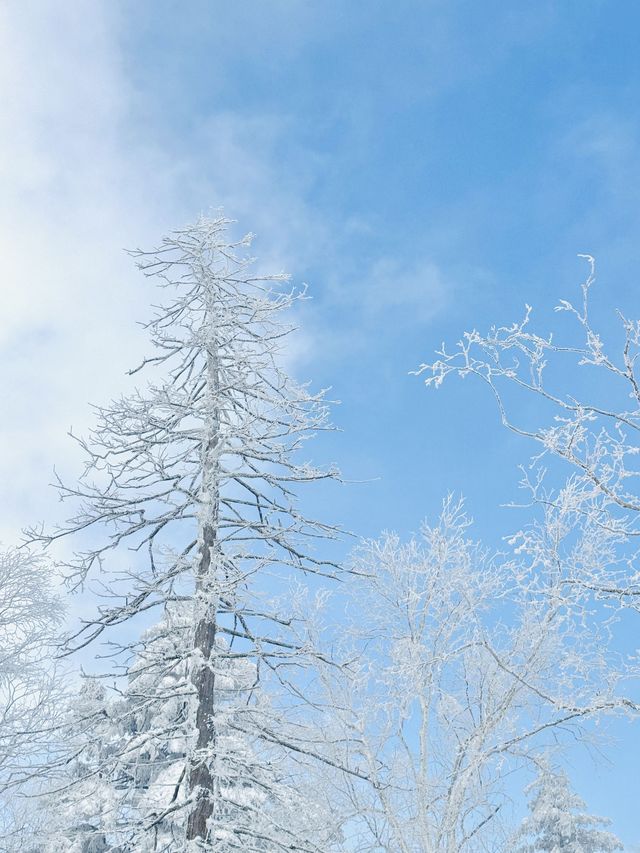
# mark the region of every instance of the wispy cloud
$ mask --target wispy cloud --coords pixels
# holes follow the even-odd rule
[[[3,101],[0,132],[0,161],[6,165],[1,174],[0,247],[2,310],[0,317],[0,381],[5,400],[0,451],[0,502],[3,507],[1,537],[10,541],[21,523],[39,516],[50,499],[43,488],[55,459],[66,456],[68,446],[63,433],[70,423],[87,422],[86,401],[115,391],[115,377],[123,372],[127,359],[137,347],[135,327],[116,331],[116,315],[134,313],[139,299],[131,279],[130,267],[120,250],[135,223],[135,233],[144,232],[149,221],[141,212],[137,157],[123,156],[122,128],[128,106],[112,44],[113,22],[100,4],[85,8],[85,15],[68,6],[44,2],[33,17],[22,4],[2,5],[0,35]]]
[[[417,261],[393,260],[382,251],[356,269],[345,262],[354,223],[342,222],[340,210],[310,202],[328,170],[330,153],[301,139],[291,145],[296,115],[287,111],[212,105],[192,115],[188,128],[169,130],[159,119],[164,95],[132,73],[132,58],[125,50],[132,20],[124,4],[100,2],[69,5],[39,0],[35,16],[28,5],[15,1],[0,7],[0,82],[3,106],[0,116],[0,258],[2,309],[0,313],[0,379],[4,400],[0,437],[0,540],[13,541],[23,525],[55,514],[55,493],[45,487],[54,464],[63,469],[78,463],[66,429],[84,432],[92,419],[87,402],[103,402],[127,389],[126,369],[139,360],[146,338],[135,322],[147,315],[151,289],[121,249],[154,244],[167,229],[219,206],[239,220],[238,228],[257,232],[256,252],[262,267],[272,271],[305,269],[323,277],[321,286],[310,282],[319,309],[305,312],[307,333],[296,338],[293,356],[326,353],[327,341],[337,356],[378,326],[425,323],[444,307],[452,286],[448,276],[422,251]],[[266,31],[273,34],[279,55],[290,59],[343,25],[338,11],[323,17],[299,3],[291,22],[289,2],[275,4],[273,13],[257,15],[249,28],[225,18],[259,53]],[[234,55],[226,42],[218,63],[219,79],[211,79],[212,94],[225,88],[225,65]],[[210,26],[211,50],[219,40],[208,4],[201,4],[203,26]],[[195,20],[175,22],[197,36]],[[274,62],[270,48],[259,60],[266,66]]]
[[[104,402],[126,388],[125,370],[139,359],[146,339],[134,322],[147,316],[150,290],[121,249],[155,243],[165,230],[221,204],[241,221],[239,227],[256,231],[262,236],[257,251],[278,270],[290,263],[303,233],[321,243],[320,227],[305,205],[301,171],[292,170],[285,181],[277,168],[278,138],[286,130],[281,119],[217,113],[201,123],[183,149],[155,141],[152,127],[141,127],[135,114],[139,96],[125,73],[119,36],[122,23],[114,3],[86,3],[81,8],[44,0],[32,16],[26,3],[3,4],[0,10],[0,76],[3,106],[0,116],[0,264],[2,303],[0,315],[0,381],[4,396],[0,441],[0,540],[14,541],[21,527],[53,513],[54,492],[45,488],[55,463],[63,469],[75,459],[74,444],[65,436],[69,426],[84,432],[92,416],[87,401]]]

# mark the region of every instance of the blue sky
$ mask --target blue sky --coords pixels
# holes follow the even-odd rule
[[[480,536],[493,543],[511,528],[508,512],[498,506],[513,497],[519,462],[527,458],[527,445],[501,431],[490,400],[477,389],[459,385],[430,394],[410,372],[444,340],[455,340],[463,329],[516,320],[528,301],[546,330],[558,298],[573,296],[587,271],[576,253],[589,252],[598,258],[598,300],[605,329],[614,327],[613,306],[640,317],[637,276],[640,217],[640,99],[639,6],[631,2],[478,2],[423,0],[210,2],[9,0],[0,10],[0,75],[4,104],[0,121],[0,256],[4,308],[0,323],[0,380],[6,391],[0,457],[1,538],[10,543],[20,526],[57,513],[54,496],[44,488],[52,465],[73,467],[75,458],[64,431],[89,423],[88,401],[101,402],[125,389],[124,371],[143,350],[144,339],[134,320],[144,317],[151,296],[120,249],[155,242],[165,230],[219,207],[257,235],[255,250],[265,268],[286,269],[311,289],[291,358],[296,374],[327,387],[342,401],[334,420],[344,432],[318,441],[318,461],[335,459],[350,480],[372,480],[331,495],[332,519],[365,536],[386,528],[413,531],[449,489],[465,493]],[[576,758],[579,788],[593,809],[614,817],[616,830],[631,844],[640,838],[623,795],[635,771],[627,749],[614,749],[615,773]]]

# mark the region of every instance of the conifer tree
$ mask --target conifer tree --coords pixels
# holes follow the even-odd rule
[[[107,756],[99,749],[80,777],[90,779],[102,773],[137,792],[146,754],[151,765],[146,799],[136,796],[135,807],[113,809],[122,851],[144,849],[242,851],[318,850],[307,834],[282,823],[293,811],[280,794],[296,790],[286,777],[282,752],[293,751],[302,762],[316,755],[301,724],[286,732],[286,719],[305,707],[300,684],[314,657],[297,623],[273,597],[291,575],[333,575],[336,567],[315,552],[314,543],[335,533],[332,527],[303,516],[295,496],[300,485],[337,476],[310,464],[301,455],[306,438],[327,426],[325,399],[293,381],[282,368],[281,345],[290,330],[286,317],[303,294],[283,288],[284,276],[258,276],[245,252],[251,238],[233,243],[227,236],[228,219],[204,219],[165,238],[156,250],[132,252],[143,274],[156,278],[168,297],[147,325],[155,351],[132,373],[147,372],[147,385],[97,411],[98,425],[81,443],[88,464],[77,484],[58,483],[60,496],[75,507],[68,522],[54,531],[31,530],[31,537],[47,545],[64,536],[77,542],[75,556],[61,565],[73,586],[99,582],[102,602],[67,641],[69,653],[104,638],[110,643],[116,685],[126,682],[126,708],[117,713],[129,736],[119,733]],[[139,636],[135,626],[147,624],[155,611],[158,627]],[[152,794],[162,777],[165,797]],[[162,846],[153,840],[162,828]]]
[[[527,840],[519,849],[518,853],[608,853],[623,849],[618,839],[610,832],[602,828],[611,822],[607,819],[591,816],[585,810],[587,805],[571,788],[567,775],[562,770],[555,771],[544,761],[538,776],[526,791],[534,794],[530,804],[530,815],[523,821],[519,835]]]

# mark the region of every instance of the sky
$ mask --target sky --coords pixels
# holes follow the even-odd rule
[[[529,302],[542,329],[550,326],[558,299],[575,297],[587,270],[578,252],[596,256],[598,273],[596,298],[605,331],[614,327],[614,306],[639,317],[638,256],[640,153],[640,7],[631,1],[415,0],[235,1],[5,0],[0,5],[0,289],[0,379],[4,400],[0,422],[0,541],[14,543],[25,525],[61,516],[50,481],[54,465],[63,472],[77,469],[78,454],[66,431],[85,431],[92,421],[88,402],[103,403],[131,387],[125,374],[145,350],[141,326],[154,296],[123,249],[153,246],[168,230],[220,209],[238,222],[237,233],[255,232],[254,250],[264,271],[287,271],[310,290],[289,355],[293,372],[341,401],[333,416],[340,431],[317,440],[317,462],[337,461],[350,485],[309,500],[316,511],[359,535],[374,536],[388,528],[406,535],[437,510],[446,492],[464,493],[479,536],[492,544],[510,530],[509,502],[530,447],[501,430],[492,402],[480,390],[457,383],[434,394],[410,373],[445,340],[455,342],[464,329],[512,322]],[[611,747],[611,767],[576,758],[577,787],[594,811],[609,815],[631,851],[640,837],[624,795],[636,769],[628,748]]]

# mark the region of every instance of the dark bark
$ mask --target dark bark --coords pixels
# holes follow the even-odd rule
[[[189,776],[189,792],[199,789],[199,793],[197,801],[189,815],[187,823],[187,840],[207,839],[207,822],[213,813],[214,805],[214,780],[210,770],[211,756],[215,748],[216,734],[214,720],[215,690],[215,675],[213,654],[215,646],[216,632],[216,616],[215,607],[210,607],[196,627],[194,646],[202,657],[201,663],[193,678],[197,696],[196,725],[197,735],[196,750],[199,757],[192,765]],[[203,552],[200,566],[203,578],[212,575],[211,559],[212,547],[215,542],[215,531],[208,525],[204,530]],[[200,584],[202,589],[206,589],[206,581]]]
[[[218,538],[219,497],[216,454],[220,438],[219,431],[219,419],[214,405],[208,437],[204,445],[202,458],[203,474],[203,488],[208,506],[208,516],[202,522],[202,542],[196,580],[197,594],[203,596],[208,604],[196,627],[193,647],[200,659],[197,669],[192,676],[196,694],[196,729],[195,758],[189,769],[188,787],[190,794],[197,790],[197,799],[188,816],[186,834],[187,840],[206,840],[208,834],[207,823],[215,810],[216,782],[210,770],[216,745],[215,710],[215,651],[217,624],[217,600],[216,587],[218,566],[217,553],[219,547]],[[216,354],[209,349],[207,371],[210,395],[215,399],[219,383]]]

